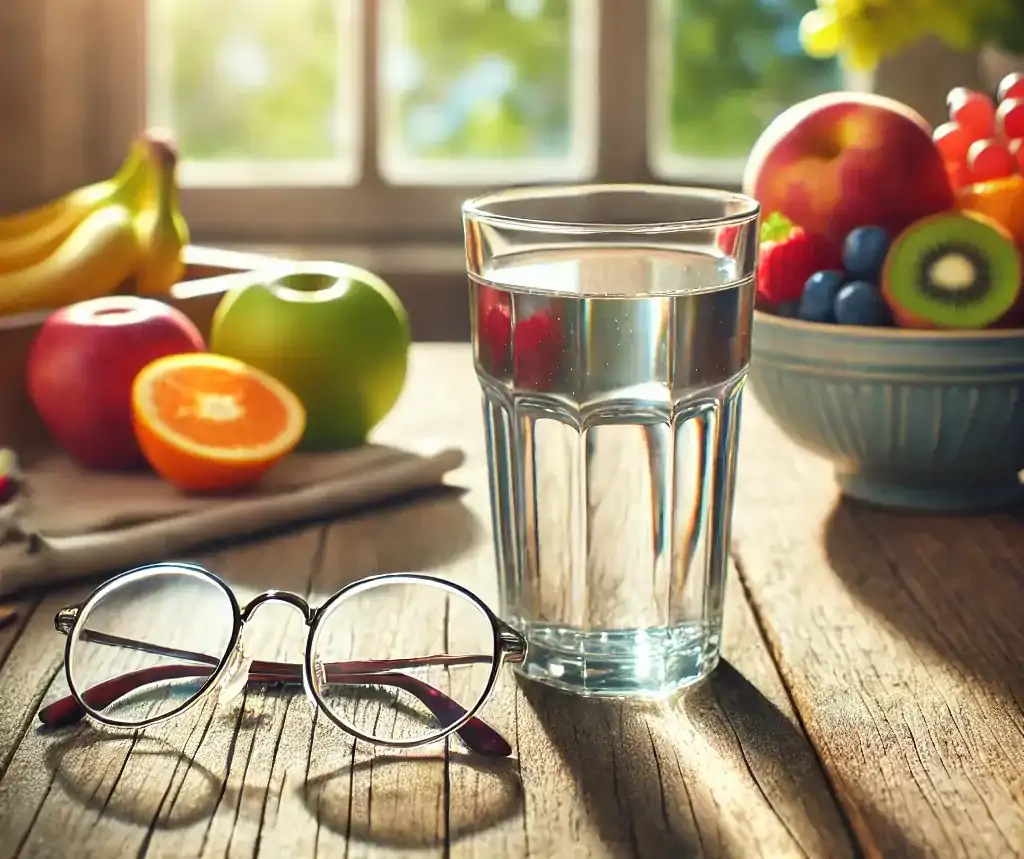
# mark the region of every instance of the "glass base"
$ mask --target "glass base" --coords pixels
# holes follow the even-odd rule
[[[587,631],[538,623],[512,622],[529,641],[527,659],[515,669],[527,678],[574,694],[591,697],[621,697],[639,699],[659,699],[667,697],[704,679],[717,665],[720,651],[720,635],[718,629],[704,624],[687,624],[671,627],[608,631]]]

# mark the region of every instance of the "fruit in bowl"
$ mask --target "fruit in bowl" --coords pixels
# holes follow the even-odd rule
[[[838,267],[841,262],[840,256],[829,243],[798,226],[776,211],[766,218],[761,226],[759,263],[757,274],[757,298],[762,307],[781,308],[784,314],[799,302],[807,279],[816,272]]]
[[[932,138],[932,128],[917,112],[894,100],[871,94],[845,92],[820,95],[804,101],[781,113],[766,129],[753,148],[744,175],[743,190],[758,200],[764,212],[779,212],[808,233],[825,238],[837,248],[855,228],[867,225],[879,226],[892,237],[918,219],[952,208],[953,197],[943,158]]]
[[[774,422],[797,443],[833,461],[841,489],[850,496],[884,505],[929,510],[966,511],[1000,506],[1024,499],[1019,473],[1024,466],[1024,333],[1004,329],[1010,319],[1024,318],[1021,240],[1024,235],[1024,173],[1010,163],[1024,148],[992,138],[1018,128],[1017,106],[999,107],[965,90],[950,94],[950,121],[922,144],[929,164],[939,164],[947,191],[945,205],[932,193],[917,201],[918,215],[899,223],[882,201],[859,210],[854,202],[840,201],[833,219],[825,204],[834,199],[835,181],[813,155],[805,156],[803,184],[784,177],[780,190],[769,171],[759,178],[764,218],[748,381],[750,390]],[[864,200],[879,201],[896,192],[888,173],[860,173],[867,186],[850,192]],[[824,222],[839,258],[811,255],[807,235],[822,236]],[[1009,98],[1024,100],[1024,78],[1004,87]],[[825,192],[817,202],[806,199],[818,182]],[[790,195],[797,195],[801,206],[791,205]],[[826,263],[815,269],[811,258]]]
[[[933,139],[942,156],[951,186],[957,191],[979,184],[1022,174],[1024,166],[1024,78],[1012,73],[1000,83],[996,103],[987,94],[960,87],[952,89],[947,96],[948,121],[934,130]]]
[[[888,235],[880,226],[858,227],[845,238],[842,255],[816,243],[802,230],[777,212],[767,217],[762,229],[761,260],[758,271],[757,295],[759,308],[785,316],[795,316],[808,322],[880,326],[891,325],[891,314],[878,286],[878,279],[889,244]]]
[[[886,257],[882,279],[882,293],[901,326],[908,328],[946,328],[979,329],[988,327],[1004,316],[1015,304],[1021,291],[1022,268],[1020,255],[1010,234],[998,223],[975,213],[949,212],[918,221],[898,237]]]
[[[794,266],[777,272],[771,265],[758,270],[758,309],[815,323],[883,327],[894,324],[906,328],[963,329],[986,328],[1005,318],[1020,300],[1023,272],[1021,255],[1009,232],[997,222],[979,213],[950,211],[917,221],[890,242],[887,232],[877,226],[858,227],[847,236],[840,266],[814,271],[808,276],[794,299],[796,283],[805,273]],[[778,230],[778,217],[767,220],[766,225]],[[767,242],[770,259],[776,245]]]

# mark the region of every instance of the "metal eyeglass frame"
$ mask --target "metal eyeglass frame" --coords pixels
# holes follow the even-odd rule
[[[527,639],[495,615],[481,599],[463,586],[434,576],[415,573],[391,573],[372,576],[350,583],[314,609],[298,594],[273,589],[257,596],[242,609],[230,587],[220,577],[198,565],[181,562],[163,562],[137,567],[113,577],[95,589],[84,602],[58,610],[54,622],[56,630],[68,637],[65,649],[65,675],[71,694],[39,710],[39,720],[49,728],[75,724],[86,717],[108,727],[135,730],[173,719],[200,703],[224,679],[232,680],[230,672],[247,672],[239,690],[249,684],[281,685],[301,683],[310,702],[340,728],[361,741],[402,749],[430,744],[456,733],[471,751],[500,758],[511,754],[511,746],[497,731],[475,715],[491,696],[502,664],[523,662],[527,649]],[[451,657],[445,654],[407,659],[370,660],[323,664],[312,651],[320,622],[339,601],[385,582],[431,585],[471,601],[492,624],[494,653]],[[150,644],[77,627],[80,619],[113,588],[129,579],[144,578],[160,568],[201,578],[220,588],[228,599],[233,613],[233,629],[224,653],[220,657]],[[372,737],[339,719],[323,699],[321,687],[329,683],[373,684],[400,688],[416,697],[433,715],[441,727],[423,739],[401,740]],[[240,646],[244,626],[259,606],[276,600],[299,610],[308,629],[303,664],[254,661],[245,656]],[[160,664],[119,675],[80,692],[72,679],[72,649],[78,638],[91,643],[106,644],[184,660],[190,664]],[[151,683],[199,676],[209,675],[204,685],[184,703],[167,713],[130,723],[104,715],[100,710],[132,692]],[[435,665],[473,664],[491,662],[490,674],[480,698],[469,710],[426,682],[396,669]]]

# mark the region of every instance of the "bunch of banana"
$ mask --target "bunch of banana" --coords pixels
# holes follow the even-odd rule
[[[35,209],[0,218],[0,314],[52,309],[74,302],[116,293],[165,294],[182,275],[181,250],[189,242],[189,230],[179,211],[176,178],[177,152],[168,139],[148,132],[134,142],[123,165],[112,178],[84,187]]]

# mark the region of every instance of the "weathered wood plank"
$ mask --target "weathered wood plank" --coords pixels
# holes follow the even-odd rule
[[[706,686],[673,705],[648,709],[574,699],[531,685],[523,692],[506,676],[485,717],[518,747],[519,760],[494,764],[477,761],[457,747],[403,756],[355,746],[337,727],[313,718],[302,697],[253,693],[219,711],[209,706],[173,725],[148,730],[143,739],[113,738],[87,728],[50,736],[28,729],[0,789],[0,856],[69,855],[85,847],[91,856],[115,849],[155,856],[313,855],[317,851],[349,849],[349,856],[416,854],[466,856],[852,856],[844,828],[734,580],[730,597],[726,650],[731,659]],[[293,571],[289,587],[316,595],[361,574],[377,559],[365,544],[367,530],[381,537],[414,518],[430,525],[430,511],[416,507],[332,526],[323,540],[316,529],[236,549],[207,561],[245,595],[265,586],[284,567]],[[294,659],[298,648],[282,643],[286,635],[301,640],[302,624],[296,617],[271,615],[267,606],[254,656]],[[487,546],[451,562],[446,574],[470,580]],[[49,657],[59,659],[60,637],[40,624],[36,654],[52,641]],[[457,498],[431,501],[446,521]],[[0,692],[26,673],[0,676]],[[53,842],[58,832],[70,838],[65,850]],[[58,676],[48,699],[64,693]],[[312,567],[309,585],[297,572]]]
[[[0,858],[45,856],[284,856],[551,857],[829,857],[855,856],[851,840],[734,575],[727,600],[725,651],[728,660],[707,684],[679,700],[659,707],[581,700],[504,676],[483,717],[512,742],[517,757],[493,764],[467,754],[458,742],[400,755],[354,743],[339,728],[312,713],[302,695],[251,690],[221,708],[213,703],[134,737],[117,737],[86,727],[47,734],[35,729],[34,712],[41,695],[48,701],[65,694],[64,677],[57,673],[64,639],[52,630],[52,612],[73,597],[59,593],[47,597],[31,617],[0,674],[0,698],[10,721],[11,762],[0,784]],[[265,587],[285,587],[318,602],[344,583],[373,572],[426,568],[469,585],[493,604],[496,596],[475,384],[463,348],[418,350],[413,377],[448,387],[449,418],[419,418],[415,401],[396,410],[403,422],[387,432],[446,432],[467,446],[470,463],[458,476],[469,492],[436,497],[218,552],[204,561],[229,580],[243,601]],[[284,605],[267,604],[253,617],[247,648],[256,659],[301,659],[304,628],[300,616]]]
[[[528,685],[524,695],[536,711],[522,755],[532,847],[537,856],[566,855],[565,831],[579,826],[580,838],[594,839],[584,856],[842,857],[855,854],[815,758],[811,755],[770,658],[761,641],[735,576],[731,576],[724,647],[726,659],[708,683],[673,704],[650,708],[576,699]]]
[[[952,518],[890,513],[839,500],[828,464],[795,448],[751,401],[747,403],[735,533],[740,567],[805,725],[832,777],[843,805],[869,855],[891,857],[1007,857],[1024,855],[1024,626],[1024,532],[1019,515]]]
[[[48,678],[52,678],[59,670],[61,663],[60,641],[51,642],[55,649],[37,647],[36,642],[53,629],[53,613],[47,618],[46,612],[37,610],[42,601],[38,598],[29,597],[6,603],[17,609],[17,617],[0,631],[0,726],[0,785],[21,736],[30,722],[33,708],[41,698]],[[17,645],[24,638],[30,642],[18,650]],[[17,683],[8,683],[4,680],[8,677],[17,678]],[[57,601],[65,600],[67,595],[55,597]]]

